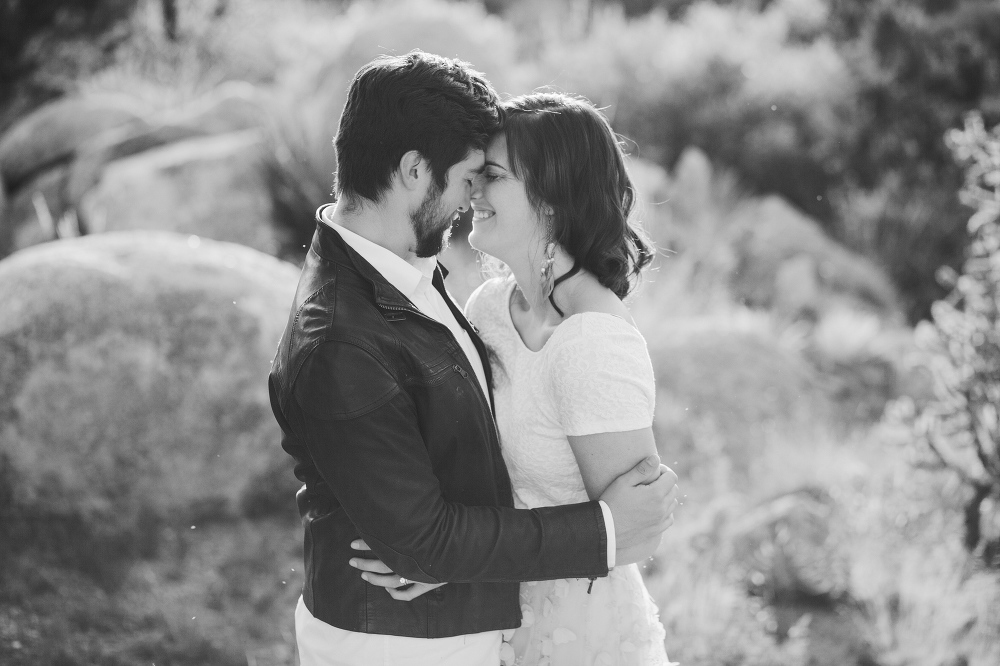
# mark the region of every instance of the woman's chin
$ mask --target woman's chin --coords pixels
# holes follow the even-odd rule
[[[490,254],[489,250],[490,244],[482,228],[477,229],[477,223],[473,222],[473,227],[468,236],[468,242],[473,249],[486,254]]]

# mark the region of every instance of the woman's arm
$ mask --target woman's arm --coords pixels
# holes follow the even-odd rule
[[[656,447],[651,426],[631,431],[600,433],[567,437],[575,457],[589,498],[598,499],[614,479],[630,469],[647,456],[656,454]],[[659,544],[659,539],[634,548],[619,551],[616,557],[616,565],[630,564],[642,561],[652,556]],[[676,508],[676,499],[671,509]],[[650,481],[656,478],[651,476]]]
[[[612,432],[578,436],[569,436],[568,439],[579,467],[588,495],[591,499],[598,499],[614,479],[632,468],[640,461],[648,456],[657,454],[652,428],[645,428],[623,432]]]

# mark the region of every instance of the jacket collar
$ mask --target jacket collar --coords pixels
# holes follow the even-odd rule
[[[323,258],[341,264],[348,264],[367,281],[372,284],[376,303],[386,307],[403,307],[409,309],[414,307],[411,302],[399,289],[394,286],[366,259],[346,242],[337,231],[323,220],[323,212],[330,204],[319,207],[316,213],[317,231],[313,239],[311,249]],[[448,271],[440,262],[436,262],[435,270],[440,272],[442,280],[448,275]]]

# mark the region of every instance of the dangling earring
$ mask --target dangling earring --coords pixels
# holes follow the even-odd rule
[[[553,292],[553,267],[555,260],[556,243],[551,241],[545,245],[544,259],[542,263],[540,273],[542,282],[541,285],[543,294],[547,297]]]

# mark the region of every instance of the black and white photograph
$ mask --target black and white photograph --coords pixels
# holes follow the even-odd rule
[[[0,3],[0,666],[997,666],[1000,662],[1000,0],[5,0]]]

